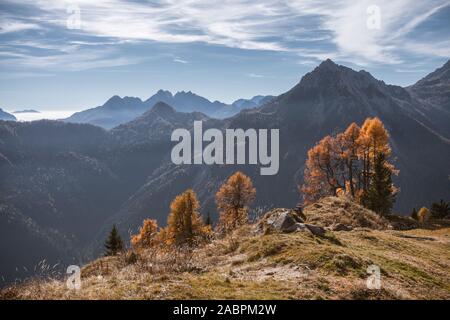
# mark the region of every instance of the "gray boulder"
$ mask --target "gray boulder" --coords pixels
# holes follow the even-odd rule
[[[298,215],[295,210],[285,209],[275,209],[268,212],[258,224],[257,226],[257,230],[259,233],[276,232],[288,233],[297,232],[309,232],[314,235],[319,236],[324,236],[326,231],[325,229],[319,226],[309,224],[305,223],[301,216]]]
[[[274,209],[265,214],[257,226],[257,231],[265,233],[272,231],[288,233],[298,231],[302,231],[306,229],[301,218],[297,215],[295,211],[288,209]]]

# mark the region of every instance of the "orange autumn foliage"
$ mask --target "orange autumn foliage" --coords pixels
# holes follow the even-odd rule
[[[216,195],[216,202],[220,215],[218,227],[218,230],[224,232],[228,232],[234,229],[238,226],[246,223],[248,219],[248,207],[254,199],[256,194],[256,190],[253,186],[251,179],[241,172],[237,172],[228,178],[228,179],[220,188]]]
[[[361,128],[360,135],[357,140],[358,146],[358,157],[362,162],[362,182],[361,180],[363,190],[367,190],[370,183],[370,177],[377,155],[382,153],[388,158],[391,154],[391,149],[389,145],[389,135],[383,124],[379,118],[367,118]],[[391,166],[393,173],[395,168]]]
[[[305,203],[312,203],[325,196],[341,194],[344,193],[354,198],[358,201],[362,201],[364,195],[370,184],[375,160],[378,154],[382,153],[388,157],[391,153],[391,149],[389,145],[389,135],[383,124],[379,118],[367,118],[361,128],[355,123],[350,124],[345,131],[334,136],[326,136],[308,151],[304,176],[304,183],[300,189],[303,194]],[[392,173],[398,173],[392,164],[387,163]]]
[[[200,206],[195,193],[193,190],[189,189],[175,198],[172,202],[170,206],[171,211],[168,217],[167,223],[167,227],[162,230],[161,231],[160,239],[168,246],[180,247],[183,246],[192,247],[204,242],[211,236],[211,227],[204,224],[198,210]]]
[[[139,233],[131,237],[131,243],[134,248],[148,248],[152,247],[157,244],[158,228],[156,220],[149,219],[145,219],[142,226],[139,231]]]

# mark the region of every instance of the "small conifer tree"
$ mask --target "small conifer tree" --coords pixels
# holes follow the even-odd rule
[[[207,215],[205,222],[205,225],[212,226],[212,220],[210,212],[208,210]]]
[[[124,249],[124,245],[117,228],[116,225],[113,225],[112,230],[111,230],[107,239],[104,246],[105,246],[105,256],[111,256],[116,255]]]
[[[432,217],[435,218],[440,219],[450,215],[450,208],[449,203],[445,202],[442,198],[439,203],[434,203],[432,204],[430,212]]]
[[[411,214],[411,218],[415,219],[413,220],[418,220],[418,216],[416,208],[413,208],[413,210]]]
[[[386,162],[386,157],[383,153],[379,153],[376,157],[374,165],[374,169],[368,189],[364,196],[363,203],[365,203],[368,208],[379,214],[384,215],[390,214],[395,198],[395,191],[392,182],[391,176],[392,172]]]

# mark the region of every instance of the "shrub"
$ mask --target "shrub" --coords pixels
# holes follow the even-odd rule
[[[149,248],[154,246],[157,242],[157,238],[158,228],[156,220],[148,219],[143,220],[143,226],[140,228],[139,233],[131,237],[131,243],[133,247],[138,248]]]
[[[418,221],[423,224],[424,223],[428,222],[430,218],[430,214],[429,210],[425,207],[422,207],[417,214],[418,218]]]
[[[450,216],[450,204],[441,199],[439,203],[434,203],[432,204],[430,212],[432,217],[435,218],[440,219]]]

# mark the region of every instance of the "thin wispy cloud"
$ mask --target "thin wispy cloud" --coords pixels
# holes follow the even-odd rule
[[[264,78],[264,75],[254,73],[250,73],[245,75],[248,77],[251,78]]]
[[[247,0],[213,1],[209,0],[163,1],[156,2],[140,1],[102,0],[95,1],[20,0],[14,1],[15,5],[21,5],[36,16],[21,16],[9,14],[8,19],[0,23],[0,33],[9,33],[42,28],[38,21],[47,27],[66,28],[68,19],[72,19],[74,14],[73,7],[80,9],[81,29],[70,31],[76,34],[87,35],[100,38],[115,39],[119,41],[154,41],[164,43],[204,43],[248,50],[278,51],[294,53],[301,57],[319,60],[328,57],[359,62],[362,64],[379,63],[397,64],[403,62],[402,51],[406,50],[415,54],[421,54],[426,43],[417,43],[407,36],[418,26],[437,13],[450,5],[450,0],[436,0],[429,2],[421,2],[413,0],[362,0],[357,2],[350,0],[339,0],[332,2],[321,0],[305,0],[283,1],[266,0],[257,2]],[[380,9],[381,28],[372,30],[367,28],[368,8],[374,4]],[[78,41],[79,46],[89,46],[89,42]],[[174,59],[175,62],[183,63],[184,59]],[[441,51],[447,52],[445,46]]]
[[[41,28],[38,24],[32,23],[25,23],[18,20],[14,20],[2,19],[0,22],[0,34],[4,34],[22,31],[27,30],[33,30],[41,29]]]
[[[148,95],[150,91],[169,86],[172,90],[194,90],[213,99],[232,100],[244,95],[276,94],[288,89],[303,75],[320,62],[328,58],[355,69],[363,68],[389,83],[408,85],[417,81],[416,76],[425,76],[425,70],[432,71],[450,57],[450,0],[417,1],[413,0],[259,0],[95,0],[2,0],[0,15],[0,103],[4,104],[35,100],[25,95],[18,98],[17,94],[25,85],[44,101],[52,104],[52,88],[61,84],[72,86],[71,108],[80,104],[99,103],[110,94]],[[370,28],[369,23],[376,13],[374,6],[379,10],[379,27]],[[38,83],[35,78],[40,74],[53,76],[43,76]],[[412,68],[417,72],[406,72]]]
[[[177,63],[186,64],[190,63],[189,62],[180,58],[174,58],[173,61]]]
[[[114,49],[102,48],[84,48],[80,51],[77,46],[55,46],[59,49],[51,53],[53,54],[34,54],[32,50],[28,50],[24,48],[15,49],[14,51],[7,47],[0,47],[0,65],[3,67],[10,67],[12,63],[16,66],[20,66],[27,70],[41,70],[46,71],[50,70],[57,71],[79,71],[98,68],[114,67],[128,65],[137,63],[145,58],[117,56]]]

